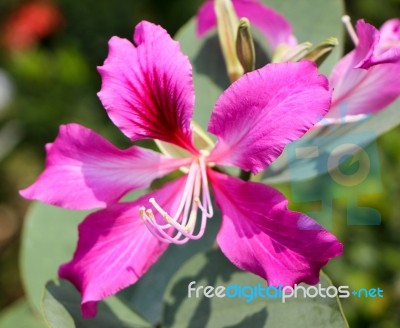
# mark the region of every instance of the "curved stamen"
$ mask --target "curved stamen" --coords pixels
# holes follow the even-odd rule
[[[142,212],[141,217],[152,222],[150,227],[147,223],[146,225],[157,238],[163,241],[177,243],[181,244],[193,238],[188,232],[189,231],[193,232],[194,228],[193,219],[188,218],[188,212],[193,194],[193,190],[186,186],[193,186],[193,181],[192,176],[189,176],[186,185],[184,194],[187,196],[182,198],[181,204],[174,218],[170,217],[157,203],[154,198],[149,200],[167,223],[163,225],[156,222],[153,214],[150,209],[146,210],[147,218]],[[190,170],[190,172],[196,176],[194,187],[195,193],[199,194],[200,191],[198,167],[195,163],[191,168],[195,168],[195,170]],[[186,225],[188,219],[191,226],[193,224],[192,230],[188,228],[176,223],[179,218],[179,212],[181,212],[183,208],[182,203],[186,200],[183,220],[182,223]],[[170,230],[170,228],[174,228],[179,232],[173,237],[166,233],[165,230]],[[197,208],[193,207],[190,217],[196,219]],[[182,235],[184,235],[185,239],[180,239]],[[158,232],[161,236],[157,235]]]
[[[153,197],[149,201],[157,212],[160,214],[165,223],[155,217],[152,210],[142,207],[139,209],[140,215],[146,225],[152,234],[161,241],[171,243],[182,244],[186,242],[190,239],[199,239],[204,235],[207,219],[213,217],[213,211],[207,177],[206,166],[206,162],[204,156],[200,156],[191,164],[183,193],[175,214],[171,216],[160,206]],[[197,223],[197,213],[200,209],[201,215],[199,229],[196,229]],[[197,234],[194,230],[198,230]],[[202,202],[200,200],[201,196]]]
[[[200,163],[200,167],[202,179],[203,199],[203,204],[207,207],[207,217],[211,218],[213,215],[213,210],[208,183],[206,168],[206,165],[204,157],[200,157],[199,161]],[[204,207],[202,211],[204,212]]]
[[[144,207],[140,207],[140,215],[143,220],[143,221],[149,230],[153,235],[154,236],[161,241],[169,243],[182,244],[186,243],[189,239],[190,238],[185,238],[180,240],[175,238],[173,238],[164,231],[165,230],[159,229],[154,229],[154,214],[152,219],[151,215],[150,217]]]

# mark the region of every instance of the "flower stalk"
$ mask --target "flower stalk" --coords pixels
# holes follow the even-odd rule
[[[231,0],[215,0],[215,11],[217,19],[217,26],[219,39],[228,74],[229,78],[232,83],[238,79],[245,73],[236,52],[236,44],[237,32],[239,24],[239,20],[236,14],[233,6]]]

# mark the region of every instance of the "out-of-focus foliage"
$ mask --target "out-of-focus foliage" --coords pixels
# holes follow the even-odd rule
[[[398,201],[400,197],[400,153],[395,145],[396,141],[400,139],[400,128],[396,129],[378,138],[377,145],[379,152],[378,157],[381,175],[380,179],[368,179],[368,184],[364,184],[364,191],[362,195],[355,194],[346,194],[333,200],[332,214],[318,221],[335,233],[344,245],[344,255],[335,259],[329,263],[324,270],[328,273],[336,286],[347,285],[353,289],[366,288],[380,288],[384,290],[384,298],[359,298],[341,299],[343,308],[350,327],[376,327],[393,328],[398,327],[400,320],[400,314],[398,310],[400,306],[400,205]],[[319,201],[295,202],[299,195],[294,193],[290,185],[280,185],[279,189],[289,198],[290,208],[304,212],[313,213],[315,218],[322,211],[324,205]],[[296,189],[306,192],[307,188],[328,193],[335,192],[325,188],[334,188],[334,184],[328,182],[332,179],[321,177],[296,186]],[[376,225],[354,224],[357,220],[364,223],[371,218],[361,209],[357,215],[357,206],[375,210],[381,215],[381,222]],[[356,213],[352,212],[352,221],[348,221],[348,208],[356,209]],[[325,187],[321,185],[321,180],[325,181]]]

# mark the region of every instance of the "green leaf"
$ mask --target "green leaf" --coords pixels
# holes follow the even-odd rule
[[[232,286],[236,284],[240,286],[265,286],[264,280],[252,274],[239,270],[228,261],[219,250],[214,250],[205,254],[196,255],[184,264],[171,281],[164,298],[163,326],[176,328],[181,327],[265,327],[297,327],[318,328],[322,327],[339,328],[348,327],[346,320],[343,315],[340,304],[337,298],[324,298],[320,297],[310,298],[289,298],[283,304],[280,298],[275,299],[258,297],[246,303],[246,297],[229,298],[205,297],[201,289],[198,298],[192,292],[192,297],[188,298],[188,284],[193,281],[197,282],[193,286]],[[324,288],[333,285],[326,275],[322,274],[320,283]]]
[[[182,51],[189,57],[193,66],[193,74],[196,93],[196,108],[194,114],[194,119],[203,129],[207,128],[208,122],[216,101],[220,95],[230,84],[228,79],[217,36],[215,30],[201,39],[196,36],[195,19],[192,19],[177,32],[176,38],[180,43]],[[340,17],[344,14],[344,6],[341,0],[322,1],[308,0],[287,1],[275,0],[263,0],[265,4],[276,9],[288,18],[293,25],[294,32],[299,42],[310,41],[317,44],[329,37],[336,37],[339,41],[339,45],[320,68],[322,72],[329,73],[341,55],[343,40],[343,29]],[[261,33],[254,29],[254,37],[256,53],[256,68],[260,68],[269,62],[268,46],[265,39]]]
[[[79,328],[83,327],[87,328],[130,327],[152,327],[152,325],[143,319],[120,300],[115,297],[111,297],[104,301],[98,303],[98,315],[92,319],[83,319],[81,314],[80,303],[80,295],[76,290],[69,282],[63,280],[59,282],[51,282],[47,284],[43,297],[43,311],[47,322],[51,328]]]
[[[398,100],[384,110],[361,121],[340,124],[316,129],[308,133],[300,139],[291,144],[287,145],[285,150],[279,158],[266,170],[262,174],[262,181],[268,183],[279,183],[291,181],[299,181],[313,178],[324,174],[335,168],[329,165],[327,160],[354,154],[362,148],[368,156],[370,163],[376,161],[378,154],[369,152],[367,146],[375,141],[381,135],[400,124],[400,115],[397,114],[400,107],[400,100]],[[304,149],[316,149],[303,158],[298,157],[298,151]],[[346,144],[352,146],[339,151]]]
[[[25,299],[21,299],[12,305],[7,308],[0,313],[0,328],[43,328],[47,327],[47,326],[37,313],[33,312],[28,303]]]
[[[43,288],[48,281],[56,277],[59,265],[67,261],[72,257],[77,241],[77,226],[85,217],[90,212],[86,211],[71,211],[36,202],[33,202],[25,220],[22,236],[21,256],[21,265],[22,277],[28,301],[39,310]]]

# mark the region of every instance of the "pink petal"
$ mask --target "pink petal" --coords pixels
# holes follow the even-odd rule
[[[183,177],[166,185],[161,189],[143,196],[134,202],[117,204],[89,215],[79,226],[79,241],[73,259],[60,267],[59,272],[60,277],[71,281],[82,294],[82,312],[84,317],[92,317],[96,315],[96,303],[105,298],[136,282],[157,260],[167,248],[168,244],[161,242],[153,236],[139,216],[139,207],[148,205],[148,200],[153,196],[168,211],[176,207],[179,201],[179,197],[186,181],[186,176]]]
[[[46,168],[34,184],[20,192],[24,198],[39,200],[46,203],[71,209],[87,209],[103,207],[118,200],[126,193],[135,189],[148,187],[152,181],[178,168],[190,160],[186,159],[179,160],[167,158],[153,151],[134,146],[124,150],[120,150],[96,133],[91,130],[77,124],[69,124],[60,127],[59,134],[54,142],[46,147],[47,155]]]
[[[134,34],[135,47],[130,41],[116,37],[112,37],[109,42],[109,53],[104,65],[98,68],[102,78],[102,87],[98,95],[112,121],[132,140],[151,138],[166,141],[182,147],[190,151],[196,152],[192,144],[192,137],[190,125],[194,106],[194,88],[192,78],[192,69],[188,58],[182,54],[178,43],[174,41],[162,27],[144,21],[137,25]]]
[[[359,20],[356,26],[359,42],[355,50],[354,67],[367,69],[374,65],[386,63],[400,63],[400,47],[384,47],[385,39],[389,36],[385,35],[382,41],[380,33],[374,26],[364,22],[364,20]]]
[[[331,94],[328,90],[328,81],[324,76],[318,75],[318,71],[314,63],[306,61],[295,63],[270,64],[256,71],[247,74],[229,87],[220,97],[212,114],[208,129],[212,133],[218,136],[218,142],[211,154],[210,160],[221,164],[238,166],[244,170],[256,173],[265,168],[281,154],[286,144],[301,137],[305,133],[326,114],[330,106],[330,98]]]
[[[214,8],[214,0],[206,0],[202,6],[199,9],[196,16],[197,24],[197,33],[199,37],[201,37],[210,30],[216,27],[217,24],[215,11]]]
[[[252,25],[260,29],[267,39],[269,44],[274,51],[279,44],[283,44],[294,45],[298,43],[292,33],[292,28],[289,22],[280,14],[276,11],[266,6],[259,1],[253,0],[232,0],[233,4],[238,17],[245,17],[249,19]],[[216,17],[214,9],[214,4],[212,0],[208,0],[200,8],[197,15],[197,32],[199,36],[203,36],[208,31],[216,26]]]
[[[269,285],[292,285],[302,282],[313,284],[318,283],[320,269],[331,259],[342,254],[342,244],[329,232],[304,214],[290,211],[287,207],[288,203],[284,196],[274,189],[263,184],[251,182],[245,182],[236,178],[211,171],[209,173],[217,204],[223,213],[222,225],[216,239],[223,252],[231,262],[243,270],[249,271],[266,279]]]
[[[400,47],[400,19],[396,18],[395,19],[391,19],[387,21],[381,26],[380,31],[380,40],[379,45],[378,45],[381,50],[387,49],[393,47]]]
[[[398,83],[400,74],[400,64],[381,64],[370,67],[368,70],[354,68],[346,73],[336,86],[333,82],[332,85],[334,89],[331,109],[325,118],[331,118],[342,119],[349,115],[371,114],[379,111],[383,109],[399,97],[400,93],[400,83]]]
[[[332,107],[326,118],[332,118],[341,119],[348,115],[370,114],[378,111],[384,108],[396,99],[400,94],[400,87],[398,81],[400,67],[400,63],[392,63],[397,61],[390,50],[383,53],[379,53],[379,49],[380,39],[379,32],[375,27],[360,20],[357,24],[357,34],[359,38],[359,43],[355,50],[351,52],[338,62],[334,68],[330,80],[333,91]]]
[[[353,60],[352,66],[360,68],[366,68],[372,64],[372,59],[374,55],[375,50],[379,42],[379,31],[372,25],[367,23],[363,20],[358,20],[356,26],[356,30],[359,41],[354,51],[355,55]]]
[[[356,68],[360,68],[364,64],[373,56],[374,50],[377,45],[379,41],[379,33],[374,26],[366,23],[362,20],[359,20],[357,24],[357,33],[359,40],[359,42],[356,48],[341,59],[335,66],[332,71],[330,78],[330,83],[332,88],[336,89],[340,88],[342,84],[348,82],[347,74],[352,71]]]
[[[247,17],[253,25],[260,29],[265,36],[273,51],[281,44],[296,45],[297,43],[296,39],[292,33],[292,26],[283,16],[276,11],[266,6],[259,1],[253,0],[233,0],[234,7],[239,17]]]
[[[376,49],[375,50],[375,63],[381,63],[385,62],[390,63],[400,63],[400,19],[391,19],[386,22],[382,26],[380,30],[380,39]]]

